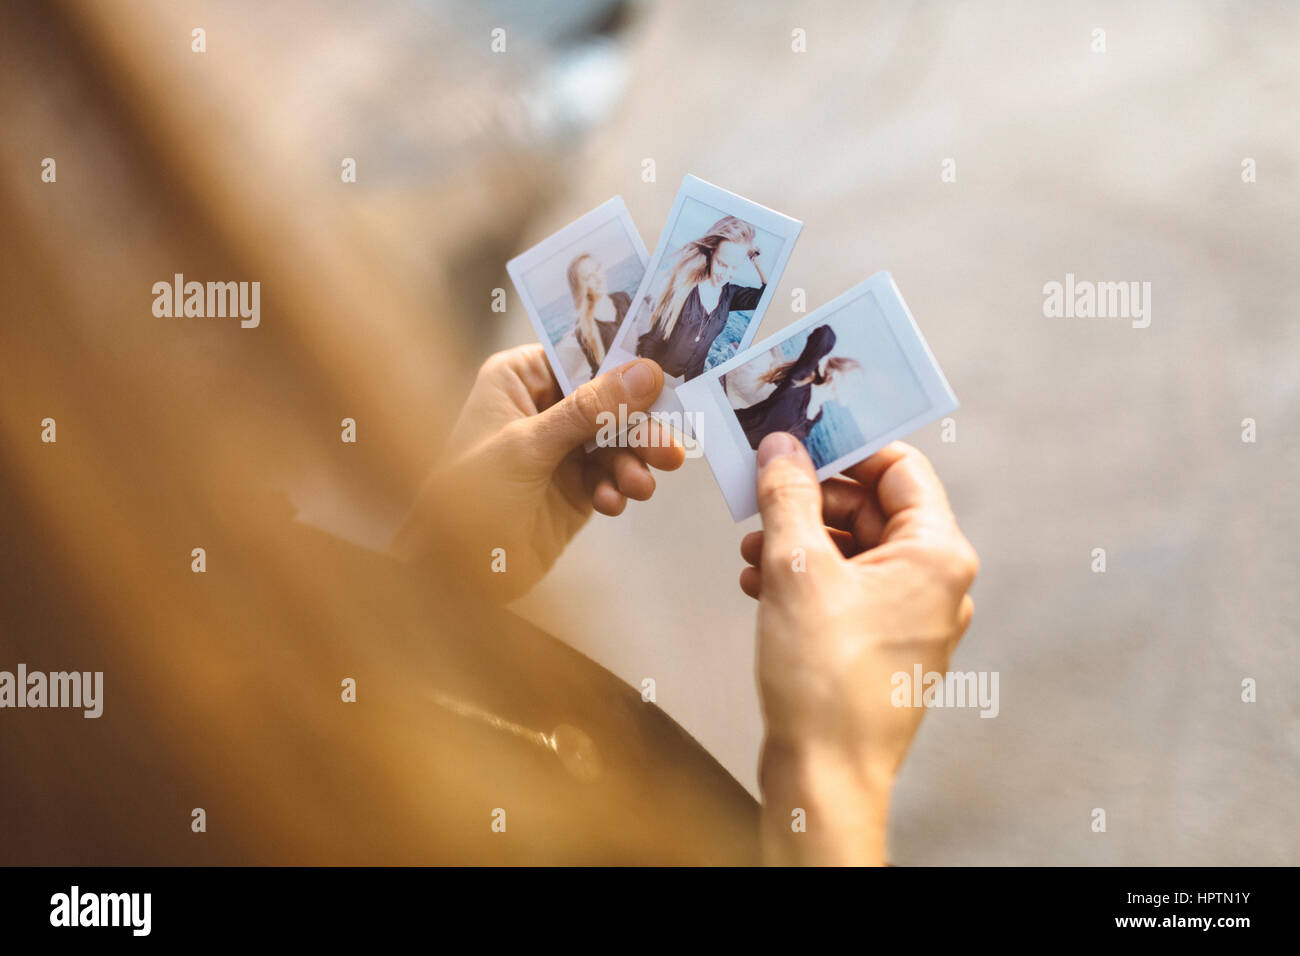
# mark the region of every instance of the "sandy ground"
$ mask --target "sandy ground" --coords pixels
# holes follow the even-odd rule
[[[913,440],[933,458],[982,564],[975,619],[953,667],[1000,673],[1000,714],[984,720],[973,710],[930,713],[905,766],[893,809],[892,854],[899,863],[1300,864],[1297,643],[1297,525],[1300,303],[1293,281],[1299,231],[1300,10],[1288,5],[1094,4],[1063,10],[1041,5],[753,4],[667,4],[648,9],[634,36],[632,88],[614,118],[587,145],[551,209],[531,225],[530,242],[614,193],[622,193],[651,248],[683,174],[690,172],[805,220],[805,229],[759,335],[792,322],[791,288],[806,288],[810,309],[881,268],[893,273],[962,402],[953,444],[930,425]],[[655,677],[659,701],[753,791],[761,726],[753,676],[753,604],[737,590],[738,539],[757,522],[734,526],[702,459],[662,480],[656,500],[592,525],[520,610],[633,682]],[[1151,282],[1151,326],[1139,330],[1123,319],[1044,318],[1043,286],[1073,273],[1082,280]],[[529,340],[532,332],[517,310],[498,345]],[[807,53],[790,51],[792,29],[806,30]],[[643,158],[656,160],[657,182],[640,181]],[[956,160],[957,182],[940,181],[943,159]],[[1106,573],[1091,571],[1093,548],[1106,549]],[[1257,183],[1242,182],[1243,158],[1256,160]],[[1245,678],[1257,681],[1258,702],[1241,702]],[[1257,422],[1257,442],[1242,442],[1242,419]],[[1093,808],[1106,810],[1107,832],[1092,832]],[[1105,29],[1106,53],[1091,51],[1095,27]]]

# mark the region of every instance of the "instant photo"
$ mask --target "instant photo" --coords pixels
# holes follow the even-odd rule
[[[646,272],[647,252],[621,197],[616,196],[506,264],[507,270],[546,353],[557,380],[565,394],[592,378],[604,361]]]
[[[606,371],[636,357],[651,357],[663,368],[666,378],[664,392],[651,413],[680,412],[672,390],[735,357],[749,345],[770,302],[803,223],[689,175],[684,180],[632,305],[601,368]]]
[[[822,480],[860,461],[891,442],[958,408],[957,400],[889,274],[882,271],[781,332],[680,387],[677,395],[688,418],[697,423],[697,436],[736,522],[756,514],[756,450],[763,436],[780,430],[792,433],[804,443]]]

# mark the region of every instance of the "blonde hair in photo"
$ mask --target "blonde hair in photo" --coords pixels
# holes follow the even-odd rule
[[[581,253],[570,262],[567,271],[567,278],[577,317],[575,334],[580,344],[584,345],[595,358],[597,367],[603,362],[606,354],[602,338],[596,324],[595,311],[596,299],[591,293],[590,285],[583,280],[579,273],[579,268],[584,261],[589,260],[600,266],[599,261],[590,253]]]
[[[713,224],[704,236],[686,243],[677,254],[667,282],[654,304],[651,317],[651,329],[658,329],[662,338],[667,339],[671,334],[687,297],[693,289],[708,277],[712,264],[712,257],[722,243],[729,241],[752,247],[755,240],[755,231],[752,225],[733,216],[726,216]]]

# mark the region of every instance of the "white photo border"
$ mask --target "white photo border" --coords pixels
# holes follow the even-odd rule
[[[614,219],[621,220],[644,271],[648,264],[649,254],[621,196],[616,195],[506,263],[506,269],[537,336],[545,351],[552,370],[563,394],[568,395],[575,388],[563,366],[556,347],[542,322],[540,308],[529,293],[525,278],[534,268],[550,259],[560,250],[580,241]],[[644,274],[638,287],[644,285]]]
[[[731,371],[763,355],[782,342],[828,319],[865,296],[872,295],[930,405],[917,415],[816,470],[819,482],[840,472],[918,428],[958,409],[959,403],[890,273],[879,272],[772,336],[677,388],[677,397],[686,412],[701,426],[698,438],[735,522],[740,522],[758,513],[755,488],[756,452],[749,445],[721,385],[721,378]]]

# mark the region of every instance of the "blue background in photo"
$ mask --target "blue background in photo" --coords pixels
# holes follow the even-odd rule
[[[862,447],[866,442],[851,412],[844,406],[834,401],[824,402],[822,417],[811,430],[805,444],[817,469],[846,454],[853,449]]]
[[[734,311],[729,314],[728,321],[722,332],[716,337],[707,355],[704,369],[707,370],[733,358],[738,354],[739,344],[753,316],[753,310],[748,311]]]
[[[574,326],[576,319],[572,298],[567,292],[541,308],[540,317],[552,344],[557,344]],[[607,292],[623,291],[630,297],[634,295],[644,273],[644,268],[637,255],[631,255],[606,271]]]

